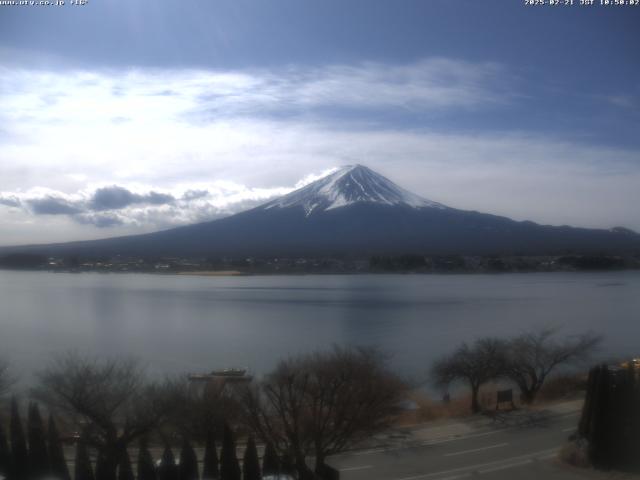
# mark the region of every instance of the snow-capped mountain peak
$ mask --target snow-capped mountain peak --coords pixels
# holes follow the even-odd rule
[[[403,189],[381,175],[364,166],[358,164],[345,166],[328,175],[284,196],[265,204],[262,208],[266,209],[295,207],[299,206],[303,207],[307,216],[315,212],[330,210],[357,203],[370,203],[390,205],[404,205],[416,208],[447,208],[443,205],[423,198]]]

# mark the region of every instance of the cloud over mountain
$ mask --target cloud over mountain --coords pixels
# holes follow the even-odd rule
[[[70,215],[78,213],[82,211],[79,207],[75,206],[70,202],[63,198],[48,195],[42,198],[33,198],[26,200],[26,203],[33,213],[39,215]]]
[[[289,188],[253,189],[230,182],[213,183],[209,185],[197,184],[194,189],[187,185],[177,186],[171,190],[163,191],[138,186],[129,188],[118,185],[110,185],[80,190],[71,194],[44,188],[37,188],[24,192],[0,192],[0,205],[35,216],[66,216],[78,224],[106,228],[125,225],[142,226],[150,226],[154,228],[166,227],[214,219],[249,208],[269,199],[287,192],[301,184],[299,183]],[[310,176],[307,181],[312,181],[316,177]]]
[[[364,163],[395,178],[417,193],[458,208],[475,208],[521,219],[529,218],[544,223],[608,227],[620,224],[639,229],[634,203],[640,171],[638,149],[628,144],[598,143],[593,136],[567,136],[563,130],[541,134],[510,118],[527,119],[532,108],[516,72],[497,62],[430,57],[402,63],[366,62],[284,66],[246,69],[162,68],[71,69],[49,70],[4,66],[0,76],[0,225],[5,227],[0,243],[19,243],[37,235],[51,236],[56,229],[56,240],[143,232],[226,216],[291,191],[302,176],[337,165]],[[513,114],[525,108],[527,115]]]
[[[134,193],[120,186],[112,186],[100,188],[95,191],[90,201],[90,207],[95,210],[116,210],[124,208],[134,204],[145,203],[155,205],[168,204],[175,201],[174,197],[169,194],[152,191],[146,194],[142,195]]]

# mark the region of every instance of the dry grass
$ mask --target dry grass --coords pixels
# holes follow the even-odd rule
[[[471,395],[466,393],[461,394],[451,398],[449,402],[445,403],[441,400],[435,400],[425,392],[419,391],[412,391],[408,399],[416,403],[417,409],[404,412],[399,418],[397,422],[398,426],[403,426],[439,420],[465,417],[471,415]],[[485,389],[487,394],[480,393],[480,402],[483,409],[495,409],[495,387],[487,386]],[[493,393],[489,393],[493,389]]]
[[[470,414],[470,397],[466,395],[454,398],[446,404],[441,401],[435,401],[425,394],[416,394],[414,400],[418,406],[418,408],[415,413],[416,418],[416,422],[423,422],[441,419],[454,418],[466,416]]]
[[[446,403],[439,399],[435,399],[425,392],[416,390],[411,392],[408,399],[415,402],[417,409],[403,412],[396,423],[401,426],[453,418],[459,418],[471,415],[471,394],[463,391]],[[586,377],[581,373],[580,375],[564,375],[551,378],[541,391],[535,403],[534,408],[539,408],[551,402],[577,398],[584,394],[584,387],[586,383]],[[496,383],[487,383],[480,389],[479,400],[482,410],[494,411],[496,409],[497,391],[511,388],[504,384]],[[513,388],[513,403],[516,409],[524,407],[519,398],[519,392],[517,388]],[[509,403],[499,405],[501,410],[508,410],[512,408]]]
[[[543,403],[553,401],[575,399],[585,394],[587,383],[587,373],[581,373],[579,374],[568,374],[558,375],[548,379],[539,393],[536,403]]]

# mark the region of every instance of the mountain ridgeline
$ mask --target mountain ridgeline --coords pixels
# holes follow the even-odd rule
[[[255,208],[221,219],[148,234],[89,241],[11,248],[4,251],[59,255],[106,256],[173,256],[190,257],[213,256],[306,256],[345,255],[365,257],[370,255],[411,253],[431,255],[449,254],[480,255],[591,253],[627,253],[640,251],[640,235],[623,227],[610,230],[541,225],[528,221],[518,222],[505,217],[453,208],[423,198],[405,190],[365,166],[346,166],[300,189]]]

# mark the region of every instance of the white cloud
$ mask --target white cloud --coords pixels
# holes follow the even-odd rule
[[[606,227],[621,224],[640,230],[636,209],[640,170],[637,151],[579,144],[527,134],[442,134],[431,131],[366,125],[361,119],[354,123],[322,121],[298,113],[330,108],[359,109],[365,113],[372,110],[415,109],[426,111],[475,108],[503,103],[509,95],[500,94],[509,75],[498,66],[437,59],[401,66],[372,64],[267,72],[160,71],[152,70],[53,73],[33,70],[0,69],[0,236],[2,243],[62,240],[139,232],[214,218],[252,206],[310,181],[337,165],[359,162],[369,165],[416,193],[455,207],[480,210],[542,222]],[[117,186],[132,194],[118,203],[98,208],[93,201],[97,190]],[[35,225],[45,226],[34,237]]]
[[[228,72],[188,70],[70,71],[61,72],[0,68],[0,144],[2,189],[24,189],[44,185],[66,190],[97,181],[162,183],[185,178],[224,178],[237,162],[252,162],[247,158],[257,145],[266,149],[259,157],[268,157],[269,145],[262,145],[263,137],[274,135],[273,142],[286,143],[299,140],[297,134],[290,131],[291,122],[284,122],[279,130],[274,119],[293,112],[305,114],[317,108],[439,109],[469,107],[497,101],[496,87],[501,68],[490,64],[474,64],[441,59],[434,59],[396,67],[372,63],[352,67],[336,66],[309,69],[293,68],[284,71]],[[255,182],[255,171],[268,166],[261,162],[251,167],[243,180]],[[273,157],[267,163],[290,161]],[[294,126],[304,124],[303,120],[290,120]],[[284,182],[295,180],[290,175]]]
[[[156,229],[214,219],[244,210],[272,198],[286,193],[317,178],[311,174],[293,187],[285,188],[251,188],[229,181],[200,182],[176,185],[171,188],[159,189],[138,184],[122,185],[97,185],[72,193],[43,188],[33,188],[23,192],[0,192],[0,205],[31,215],[66,215],[80,224],[91,225],[101,228],[131,226]]]
[[[619,94],[617,95],[612,95],[605,98],[614,106],[626,109],[633,109],[637,108],[638,101],[636,96],[630,95]]]
[[[378,107],[427,108],[474,107],[485,103],[502,102],[509,96],[501,87],[508,83],[504,80],[508,75],[505,69],[496,64],[488,63],[475,64],[445,59],[432,59],[408,65],[391,67],[383,64],[372,63],[356,66],[334,66],[318,71],[312,71],[289,88],[295,92],[293,96],[296,102],[305,105],[329,105],[374,108]]]

